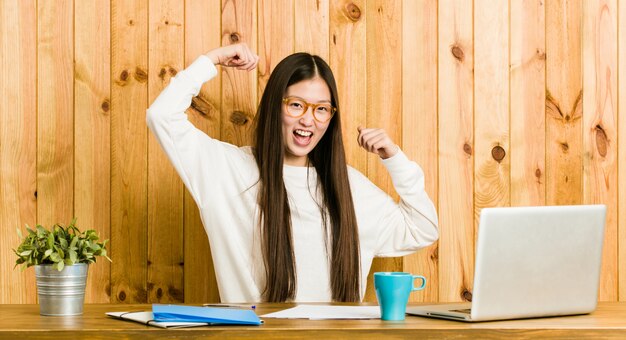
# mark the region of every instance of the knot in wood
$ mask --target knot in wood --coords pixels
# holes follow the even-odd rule
[[[183,301],[184,299],[184,294],[182,290],[174,287],[172,286],[168,286],[168,293],[171,298],[176,301]]]
[[[125,301],[126,297],[126,293],[124,291],[120,291],[118,295],[118,299],[121,301]]]
[[[208,115],[210,111],[211,107],[210,103],[206,100],[199,96],[197,96],[192,98],[192,100],[191,107],[203,115]]]
[[[234,32],[230,34],[229,38],[231,43],[235,43],[239,42],[240,38],[239,34],[235,32]]]
[[[165,68],[161,68],[161,70],[159,72],[158,77],[163,80],[164,80],[165,76],[167,73],[166,69]]]
[[[471,156],[473,152],[471,145],[470,145],[467,143],[466,142],[463,146],[463,150],[467,155]]]
[[[535,170],[535,175],[537,178],[541,178],[542,173],[540,169],[539,168]]]
[[[430,255],[430,259],[433,261],[437,261],[438,259],[438,247],[435,247],[431,253]]]
[[[240,126],[242,126],[246,124],[249,120],[249,118],[244,112],[240,111],[233,111],[230,116],[230,121],[234,124]]]
[[[106,99],[102,102],[101,107],[102,111],[104,112],[108,112],[110,109],[110,101],[107,99]]]
[[[503,160],[506,154],[505,150],[500,146],[496,146],[492,149],[491,153],[493,158],[499,163]]]
[[[127,70],[123,70],[120,74],[120,77],[119,77],[122,82],[126,82],[127,81],[129,76],[129,72]]]
[[[148,79],[148,75],[147,75],[146,71],[139,67],[136,67],[134,74],[135,75],[133,75],[136,80],[141,83],[146,83]]]
[[[465,289],[464,290],[462,293],[462,296],[461,296],[463,300],[470,302],[472,301],[472,294],[469,290]]]
[[[546,53],[540,49],[537,49],[536,51],[536,55],[537,59],[542,60],[546,60]]]
[[[606,157],[608,148],[608,139],[606,133],[603,128],[599,125],[597,125],[595,129],[596,135],[596,147],[598,152],[602,157]]]
[[[456,58],[458,61],[463,62],[464,60],[464,53],[463,49],[459,46],[457,45],[453,45],[451,48],[451,52],[455,59]]]
[[[355,4],[353,2],[349,2],[351,3],[346,4],[345,9],[348,18],[353,21],[355,22],[359,20],[361,16],[361,11],[359,7]]]

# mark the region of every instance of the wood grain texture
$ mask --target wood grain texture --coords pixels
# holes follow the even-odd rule
[[[111,257],[113,261],[111,273],[111,301],[117,303],[147,302],[147,192],[148,160],[147,133],[145,114],[148,103],[147,93],[148,69],[148,2],[144,0],[131,2],[122,0],[112,0],[111,5],[111,48],[112,88],[111,99],[112,105],[111,122]]]
[[[250,326],[216,325],[205,327],[160,329],[132,322],[124,322],[105,316],[104,312],[150,309],[150,305],[130,305],[126,306],[105,304],[86,305],[84,315],[77,318],[67,318],[61,323],[58,318],[38,316],[38,305],[0,305],[0,338],[13,339],[57,339],[61,338],[84,339],[136,338],[147,339],[180,338],[254,339],[442,339],[621,339],[626,329],[624,322],[626,316],[626,306],[622,303],[605,303],[598,304],[597,311],[586,315],[475,323],[456,322],[413,316],[407,316],[403,322],[386,322],[379,319],[363,320],[328,320],[278,319],[266,318],[263,326]],[[292,307],[294,304],[264,304],[257,304],[256,313],[261,315]]]
[[[626,166],[623,166],[623,160],[626,159],[626,138],[620,137],[626,135],[626,103],[619,98],[626,98],[626,64],[626,6],[618,6],[618,72],[618,123],[618,190],[618,255],[618,301],[626,301],[626,246],[626,213],[626,180]]]
[[[207,235],[204,229],[197,206],[188,191],[185,189],[184,200],[184,303],[220,302],[218,289]],[[185,65],[189,65],[200,55],[220,46],[220,30],[221,0],[187,0],[185,6]],[[204,84],[196,99],[201,105],[195,105],[187,111],[189,119],[195,126],[214,138],[220,138],[221,82],[221,77],[219,71],[217,77]]]
[[[159,303],[184,302],[183,267],[184,263],[183,242],[183,184],[154,135],[149,133],[148,140],[148,257],[147,278],[148,302]],[[154,0],[149,3],[149,30],[148,101],[152,103],[169,82],[170,78],[184,67],[184,3],[177,0]]]
[[[602,264],[599,299],[605,301],[614,301],[618,299],[617,250],[617,200],[618,196],[617,167],[617,99],[617,71],[617,0],[584,1],[583,46],[583,125],[583,179],[584,203],[595,204],[605,204],[607,208]]]
[[[56,2],[38,2],[37,39],[37,150],[37,222],[47,227],[57,223],[69,224],[73,217],[74,149],[73,128],[74,123],[73,104],[74,83],[73,70],[74,47],[73,24],[74,8],[72,0],[65,0]]]
[[[581,42],[582,10],[582,0],[576,0],[570,1],[562,0],[546,2],[546,139],[546,204],[551,205],[582,204],[582,194],[582,54]]]
[[[123,0],[0,1],[0,88],[5,99],[0,104],[0,250],[0,302],[36,302],[33,271],[14,270],[15,227],[68,221],[76,215],[80,227],[95,227],[109,242],[112,265],[99,260],[90,273],[87,302],[147,302],[149,282],[153,301],[207,302],[220,300],[207,239],[195,204],[146,130],[145,109],[171,76],[213,47],[243,41],[261,56],[260,68],[252,72],[220,69],[218,77],[205,85],[188,112],[191,122],[211,136],[237,145],[250,144],[249,134],[259,97],[275,64],[297,49],[327,57],[337,79],[345,147],[349,164],[393,194],[385,169],[355,142],[359,125],[385,127],[402,149],[426,171],[426,189],[437,204],[440,218],[440,242],[416,254],[375,266],[373,270],[404,270],[428,275],[428,290],[412,295],[414,301],[456,301],[471,298],[475,213],[485,206],[506,205],[509,190],[511,205],[606,203],[608,208],[601,300],[625,299],[626,281],[625,213],[626,184],[620,183],[620,160],[626,145],[620,135],[626,123],[619,114],[620,97],[626,97],[625,68],[618,62],[626,60],[626,7],[617,0],[513,0],[509,1],[257,0]],[[366,299],[375,300],[370,289]]]
[[[437,1],[425,1],[417,2],[410,0],[405,0],[402,4],[402,67],[403,71],[402,86],[402,144],[405,152],[409,158],[416,161],[424,170],[426,191],[437,207],[438,170],[437,153],[438,148],[437,81]],[[426,276],[428,282],[425,289],[416,294],[411,294],[410,301],[438,301],[438,264],[437,260],[438,246],[435,244],[427,248],[421,250],[416,254],[404,257],[403,266],[403,271]]]
[[[75,158],[74,163],[74,209],[78,224],[82,230],[95,229],[103,240],[110,238],[110,182],[111,178],[110,165],[110,112],[111,108],[110,61],[110,3],[105,0],[75,1],[74,26],[81,28],[75,31],[74,112],[75,117],[74,136],[75,140],[74,149]],[[85,301],[92,303],[110,303],[110,263],[105,259],[99,259],[97,264],[90,266],[86,290]]]
[[[258,100],[260,100],[271,73],[275,67],[280,61],[294,52],[294,21],[295,23],[293,0],[273,0],[269,1],[265,0],[259,0],[258,33],[259,58],[258,71]]]
[[[473,194],[474,186],[474,127],[473,123],[474,59],[472,16],[472,4],[443,0],[439,2],[438,27],[438,80],[439,172],[439,224],[440,234],[438,255],[439,263],[439,301],[458,301],[471,299],[471,290],[473,286],[474,240],[474,198]]]
[[[475,230],[478,231],[480,211],[486,207],[510,206],[510,178],[509,107],[509,56],[508,3],[503,1],[493,2],[486,0],[476,0],[474,4],[474,85],[474,119],[475,147],[474,190]]]
[[[307,52],[321,57],[327,62],[330,56],[329,51],[329,37],[330,23],[329,0],[297,0],[293,2],[295,7],[294,13],[295,21],[295,50],[297,52]]]
[[[381,128],[385,130],[391,139],[402,147],[401,125],[402,121],[402,22],[402,0],[386,1],[367,1],[366,17],[367,37],[366,41],[367,75],[366,128]],[[380,160],[380,156],[369,153],[367,157],[367,175],[372,182],[396,199],[398,198],[389,175]],[[376,258],[373,262],[368,279],[365,301],[376,301],[375,292],[373,288],[373,273],[383,271],[402,271],[402,258]]]
[[[545,205],[546,198],[545,167],[546,143],[545,104],[546,83],[545,79],[546,73],[545,8],[544,1],[538,0],[529,1],[519,0],[510,1],[510,78],[510,156],[511,206]]]
[[[14,1],[0,1],[0,54],[2,58],[0,65],[0,93],[3,99],[0,103],[0,289],[0,303],[36,303],[36,288],[33,268],[23,272],[18,269],[14,269],[16,257],[12,249],[16,249],[20,242],[16,229],[20,228],[25,234],[25,225],[35,226],[36,222],[37,196],[36,189],[36,151],[37,98],[34,92],[37,86],[37,12],[36,1]]]
[[[346,0],[342,1],[331,1],[329,11],[329,30],[331,36],[329,54],[329,63],[337,83],[338,91],[338,112],[333,119],[341,119],[342,134],[347,163],[362,173],[367,174],[367,152],[360,147],[356,141],[358,135],[357,126],[367,126],[367,65],[366,61],[367,55],[367,45],[366,41],[367,27],[367,12],[366,1],[362,0],[353,1]],[[375,299],[370,288],[365,297],[370,300]],[[372,280],[370,275],[366,284],[371,288]]]
[[[238,146],[251,144],[251,127],[257,106],[257,71],[246,72],[230,68],[222,68],[222,99],[221,140]],[[222,0],[222,26],[221,30],[222,36],[222,47],[234,43],[246,43],[252,51],[257,52],[257,0]]]
[[[366,59],[366,8],[364,0],[354,1],[346,0],[342,1],[330,1],[330,29],[331,39],[329,63],[333,71],[338,86],[340,115],[344,145],[348,164],[363,173],[367,174],[367,154],[356,142],[358,134],[357,127],[366,125],[367,90]]]

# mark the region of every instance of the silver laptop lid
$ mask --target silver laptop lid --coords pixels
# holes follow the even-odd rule
[[[605,205],[484,208],[481,213],[478,235],[471,320],[489,320],[588,313],[596,309],[601,263],[606,209]]]

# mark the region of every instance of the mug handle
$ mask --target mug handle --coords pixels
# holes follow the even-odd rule
[[[424,276],[418,275],[412,275],[413,280],[413,284],[412,291],[416,291],[424,289],[426,284],[426,279]],[[417,287],[415,287],[414,283],[415,279],[421,279],[422,281],[422,282],[421,286]]]

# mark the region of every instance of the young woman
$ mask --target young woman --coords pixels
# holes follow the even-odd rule
[[[378,155],[389,172],[401,200],[398,204],[356,170],[346,165],[336,84],[330,68],[321,58],[305,53],[296,53],[281,61],[271,75],[261,99],[255,121],[255,138],[253,147],[239,147],[212,139],[188,121],[185,111],[203,84],[217,74],[216,65],[250,71],[256,67],[259,58],[243,44],[217,48],[200,57],[186,69],[176,75],[147,111],[147,122],[198,205],[209,240],[222,302],[289,301],[360,301],[365,291],[365,282],[374,257],[402,256],[433,243],[438,237],[436,210],[424,190],[424,175],[420,167],[408,159],[382,129],[358,128],[358,143],[365,149]]]

